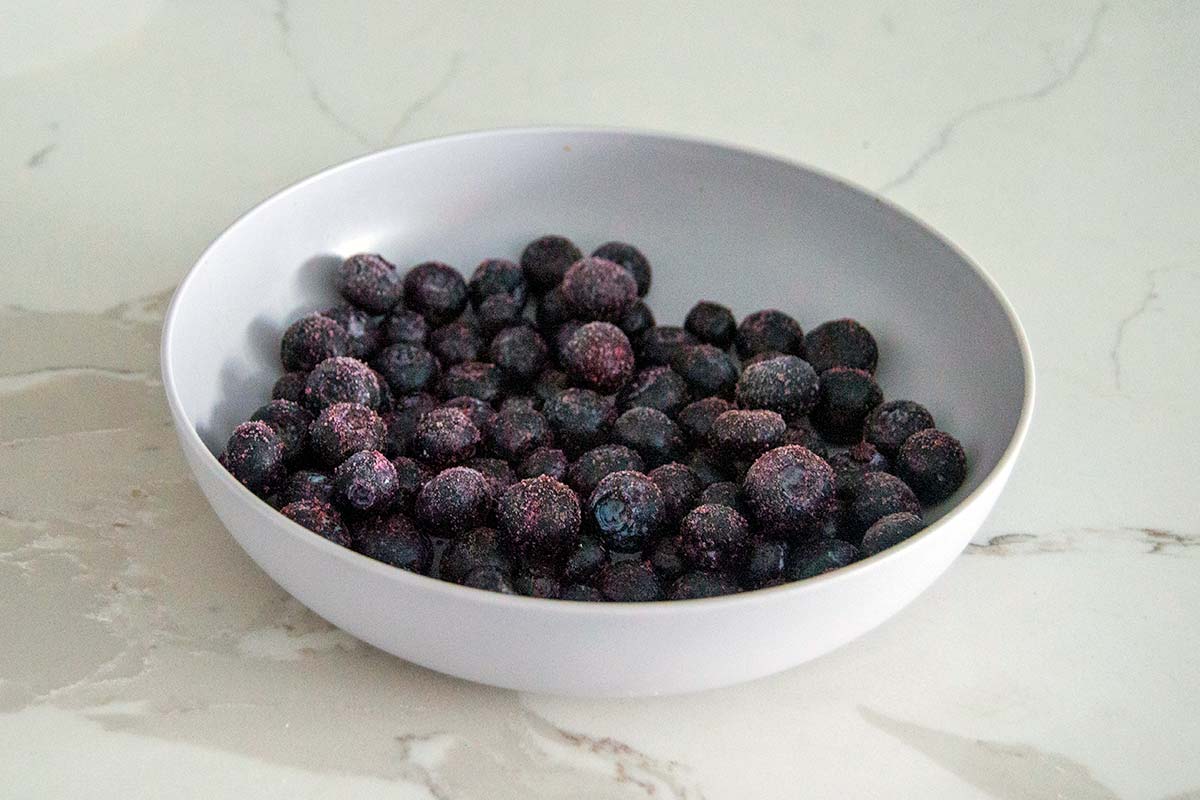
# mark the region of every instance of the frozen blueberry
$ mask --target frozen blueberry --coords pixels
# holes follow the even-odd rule
[[[573,584],[564,588],[561,593],[559,599],[568,601],[585,602],[604,602],[606,599],[602,593],[594,587],[582,584]]]
[[[720,415],[729,410],[733,409],[733,405],[726,400],[716,397],[709,397],[691,403],[678,412],[676,420],[687,437],[693,444],[702,445],[707,443],[709,432],[713,424]]]
[[[420,345],[399,343],[384,348],[376,357],[373,363],[376,370],[382,375],[392,391],[399,395],[413,394],[424,390],[435,382],[440,372],[439,363],[431,352]]]
[[[966,456],[959,441],[947,433],[930,428],[916,432],[905,441],[896,457],[896,466],[898,474],[915,492],[922,501],[932,504],[949,497],[964,482],[966,475]]]
[[[606,322],[590,322],[580,327],[567,341],[560,355],[567,373],[577,382],[603,393],[615,392],[631,379],[635,366],[634,353],[627,337],[615,326]]]
[[[480,472],[488,482],[494,496],[499,497],[504,490],[515,482],[517,478],[512,468],[507,461],[498,458],[478,457],[468,461],[463,465]]]
[[[371,367],[368,367],[375,379],[375,383],[379,388],[379,401],[376,407],[377,412],[381,414],[389,413],[398,406],[396,395],[391,389],[385,378],[378,371]]]
[[[377,409],[381,398],[381,391],[375,372],[362,362],[350,357],[335,357],[324,360],[309,373],[303,394],[303,402],[306,408],[316,414],[326,407],[335,403],[356,403]]]
[[[223,452],[219,455],[219,461],[232,476],[253,492],[265,497],[280,487],[286,478],[285,455],[285,446],[272,427],[263,421],[250,421],[237,426],[230,437]]]
[[[329,473],[309,470],[298,470],[290,475],[281,493],[281,500],[284,505],[303,500],[314,500],[328,503],[332,502],[334,491],[333,477]]]
[[[588,535],[578,537],[569,545],[562,572],[564,581],[571,583],[590,583],[608,560],[609,556],[598,538]]]
[[[823,538],[794,545],[786,569],[786,576],[789,581],[797,581],[823,574],[851,564],[859,558],[859,550],[852,544],[838,539]]]
[[[661,491],[664,502],[664,521],[669,526],[675,526],[682,517],[695,507],[703,486],[700,479],[693,470],[683,464],[673,462],[656,467],[647,475]]]
[[[804,338],[806,359],[819,374],[833,367],[848,367],[874,373],[878,358],[878,349],[874,338],[868,330],[854,319],[839,319],[824,323],[809,331]]]
[[[351,348],[350,338],[344,327],[336,321],[321,314],[313,313],[298,320],[288,327],[284,333],[281,342],[281,359],[286,369],[293,371],[308,371],[327,358],[349,355]]]
[[[670,416],[674,416],[690,401],[688,385],[681,376],[669,367],[657,366],[641,370],[630,383],[626,385],[619,395],[619,403],[621,411],[640,406],[657,409]]]
[[[631,341],[635,341],[644,332],[655,325],[655,319],[651,310],[645,303],[638,300],[625,314],[617,324]]]
[[[588,528],[599,537],[607,549],[620,552],[635,552],[646,546],[661,530],[665,522],[665,501],[657,485],[644,473],[632,471],[613,472],[602,478],[588,498],[586,511]]]
[[[737,459],[751,460],[781,444],[787,427],[782,417],[773,411],[736,409],[725,412],[715,420],[709,432],[709,442],[714,450]]]
[[[680,347],[676,351],[671,362],[673,369],[684,378],[692,396],[699,398],[711,396],[732,397],[738,381],[738,367],[728,353],[712,345],[705,344]]]
[[[338,267],[336,278],[336,289],[347,301],[372,314],[385,314],[400,300],[403,290],[399,274],[393,265],[377,254],[358,254],[349,257]]]
[[[682,347],[698,344],[697,339],[681,327],[656,325],[642,332],[637,340],[636,352],[639,363],[644,366],[669,366],[677,350]]]
[[[421,490],[434,476],[434,472],[420,462],[405,456],[400,456],[393,459],[392,463],[397,475],[397,488],[392,505],[393,510],[406,514],[412,514],[415,506],[415,501]]]
[[[627,560],[607,564],[599,573],[597,587],[606,600],[617,602],[648,602],[662,599],[663,592],[661,583],[652,567],[646,562],[631,560]]]
[[[864,425],[864,438],[885,454],[894,457],[906,440],[916,432],[935,427],[934,419],[928,410],[920,404],[909,400],[892,400],[880,404],[869,414]]]
[[[492,453],[508,461],[519,461],[535,449],[551,445],[553,438],[549,424],[540,412],[516,410],[499,412],[494,418],[488,432],[487,442]]]
[[[699,505],[684,516],[679,526],[680,553],[685,563],[695,569],[710,570],[731,568],[740,563],[750,540],[750,527],[746,520],[728,505]]]
[[[743,500],[739,486],[736,482],[725,480],[712,483],[704,487],[697,499],[697,504],[723,505],[733,509],[747,519],[749,513]]]
[[[602,258],[590,257],[575,262],[565,274],[562,283],[563,295],[574,316],[585,321],[600,320],[610,322],[619,322],[637,300],[637,286],[632,276],[618,264]]]
[[[649,291],[652,280],[652,270],[649,262],[637,247],[622,242],[614,241],[603,244],[592,253],[593,257],[604,259],[620,265],[634,279],[638,296],[645,296]]]
[[[585,324],[582,320],[572,319],[565,322],[555,330],[551,342],[552,347],[555,358],[560,364],[564,364],[564,352],[567,344],[574,335]]]
[[[536,395],[510,395],[503,400],[500,405],[499,410],[526,411],[541,411],[542,407],[542,401]]]
[[[508,552],[528,563],[549,564],[560,564],[580,531],[581,513],[578,498],[568,486],[550,477],[542,476],[519,481],[508,488],[500,497],[497,515],[503,545]]]
[[[900,512],[883,517],[870,526],[863,535],[861,547],[862,557],[869,557],[904,541],[924,528],[926,524],[918,515],[906,512]]]
[[[550,571],[544,568],[536,567],[517,571],[512,583],[514,589],[517,594],[532,597],[547,599],[557,599],[561,592],[561,584],[558,578]]]
[[[812,528],[820,519],[834,491],[834,473],[826,462],[802,446],[783,446],[770,451],[758,458],[746,473],[743,485],[743,494],[753,517],[762,530],[776,536],[795,537]]]
[[[491,337],[501,330],[521,323],[524,319],[524,304],[511,295],[505,294],[496,294],[486,298],[477,310],[476,315],[479,326],[485,337]]]
[[[313,416],[297,403],[287,400],[274,400],[259,408],[251,417],[251,421],[262,421],[267,423],[275,432],[283,446],[285,460],[294,461],[306,450],[308,439],[308,430],[313,420]]]
[[[323,410],[312,424],[309,431],[311,449],[320,461],[329,467],[337,466],[354,453],[364,450],[379,450],[383,445],[387,431],[382,419],[369,407],[354,403],[336,403]]]
[[[788,545],[782,541],[765,538],[758,538],[749,543],[738,572],[741,585],[748,590],[763,588],[782,583],[788,555]]]
[[[479,471],[465,467],[451,467],[440,472],[423,487],[418,495],[415,506],[417,518],[429,530],[436,535],[453,537],[463,531],[487,524],[494,510],[495,500],[488,482]]]
[[[463,586],[504,594],[514,594],[515,590],[512,584],[509,574],[496,567],[482,567],[472,571],[462,581]]]
[[[760,361],[744,368],[736,386],[736,400],[742,407],[750,409],[763,409],[775,411],[789,421],[796,420],[810,412],[816,404],[819,396],[819,383],[817,374],[807,362],[795,356],[783,355]]]
[[[739,589],[736,583],[726,574],[703,571],[693,571],[684,574],[674,581],[667,595],[668,600],[685,600],[721,596],[736,593]]]
[[[859,441],[863,436],[863,424],[868,414],[882,402],[883,394],[870,373],[863,370],[835,366],[820,375],[819,399],[810,417],[814,426],[826,440],[833,443],[850,444]]]
[[[634,407],[619,416],[613,426],[613,441],[636,450],[650,468],[682,459],[686,456],[686,446],[681,430],[668,416],[655,409],[644,407]]]
[[[747,357],[741,355],[740,360],[743,369],[751,365],[783,356],[788,354],[773,350],[766,350]]]
[[[744,318],[737,330],[735,341],[739,355],[746,358],[765,351],[773,351],[804,357],[804,340],[801,326],[790,316],[778,310],[768,309],[753,313]]]
[[[437,399],[424,392],[400,397],[395,402],[391,411],[381,416],[386,427],[386,434],[383,451],[391,457],[407,454],[411,444],[412,435],[421,416],[437,406]]]
[[[570,378],[565,373],[555,369],[549,368],[543,371],[532,384],[533,394],[545,403],[558,394],[570,387]]]
[[[336,468],[334,473],[336,501],[341,507],[363,513],[372,513],[382,511],[390,505],[398,488],[398,478],[394,465],[378,450],[362,450],[350,456]]]
[[[435,571],[437,577],[451,582],[460,583],[474,570],[485,567],[494,568],[505,574],[511,573],[511,562],[501,549],[499,532],[495,529],[490,527],[477,527],[457,536],[446,547]]]
[[[525,325],[518,325],[502,330],[496,334],[489,347],[488,354],[490,359],[500,371],[502,378],[511,385],[525,386],[540,374],[547,361],[548,349],[544,340],[534,329]]]
[[[439,262],[425,262],[411,268],[403,280],[405,306],[422,314],[431,325],[440,326],[453,320],[461,314],[467,303],[467,288],[461,274],[449,265]]]
[[[845,451],[834,454],[827,459],[836,476],[836,490],[839,497],[848,498],[853,495],[855,485],[863,473],[880,471],[889,472],[891,468],[887,458],[872,445],[866,441],[857,443]]]
[[[621,445],[601,445],[584,453],[569,466],[566,475],[566,483],[583,497],[589,497],[599,483],[605,476],[620,471],[642,471],[645,467],[643,459],[636,451]]]
[[[730,463],[728,457],[724,457],[708,448],[698,448],[691,453],[686,463],[697,475],[705,486],[729,480],[731,476],[729,471]]]
[[[440,407],[424,414],[417,423],[411,442],[411,453],[416,458],[438,467],[461,463],[471,458],[481,440],[481,433],[462,410],[455,408]]]
[[[864,531],[878,520],[890,514],[905,512],[919,515],[921,511],[920,504],[912,489],[899,478],[885,472],[868,472],[859,477],[847,506],[848,538],[859,540]]]
[[[434,550],[428,537],[417,529],[411,520],[404,514],[389,514],[370,517],[355,525],[352,531],[352,549],[368,557],[398,568],[421,574],[428,574]]]
[[[465,362],[450,367],[444,372],[438,384],[441,395],[447,398],[462,396],[470,396],[492,404],[501,394],[501,378],[499,370],[494,364],[482,362]]]
[[[546,291],[560,283],[570,266],[582,257],[582,252],[567,238],[555,235],[546,235],[529,243],[521,254],[520,264],[528,282],[536,291]]]
[[[468,292],[472,305],[478,310],[487,298],[503,294],[523,304],[527,295],[527,285],[523,271],[519,265],[507,259],[486,259],[477,266],[468,283]]]
[[[284,373],[275,383],[272,390],[272,400],[287,400],[299,403],[303,401],[303,391],[308,375],[307,371],[298,370]]]
[[[485,344],[476,329],[462,320],[458,320],[434,329],[429,336],[429,349],[443,365],[449,365],[478,360]]]
[[[785,433],[783,444],[788,445],[799,445],[807,448],[822,458],[828,458],[828,449],[825,443],[820,437],[807,418],[798,418],[789,423],[788,429]]]
[[[853,527],[849,521],[849,515],[846,501],[835,495],[830,501],[822,517],[814,530],[815,535],[808,538],[839,538],[847,541],[856,542],[861,541],[861,535],[854,532]]]
[[[320,313],[340,323],[347,332],[350,345],[348,354],[363,361],[369,359],[379,347],[382,341],[380,326],[375,317],[360,308],[350,305],[339,305],[327,309]]]
[[[334,543],[347,547],[351,546],[351,537],[339,513],[328,503],[315,500],[302,500],[288,504],[281,509],[282,514],[298,524]]]
[[[542,296],[538,302],[535,318],[537,325],[544,335],[549,336],[562,325],[572,318],[572,313],[561,287],[557,286]]]
[[[429,325],[421,314],[414,311],[397,308],[385,320],[381,328],[381,333],[383,341],[390,344],[410,344],[424,346],[428,340],[429,332]]]
[[[559,449],[548,447],[539,447],[527,455],[521,462],[516,472],[517,477],[523,479],[545,475],[560,481],[564,480],[569,462],[564,452]]]
[[[491,426],[496,414],[491,405],[474,397],[461,396],[452,398],[440,405],[445,408],[456,408],[462,411],[481,433],[482,436]]]
[[[680,545],[678,536],[660,538],[652,547],[649,552],[649,562],[662,582],[670,583],[683,573],[686,568],[680,553]]]
[[[685,329],[700,341],[724,349],[728,348],[733,342],[737,329],[737,322],[730,309],[725,306],[707,301],[699,301],[687,314],[684,325]]]

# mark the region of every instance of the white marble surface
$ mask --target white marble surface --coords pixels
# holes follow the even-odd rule
[[[1196,404],[1200,287],[1200,6],[1193,3],[1025,3],[612,5],[600,16],[585,3],[323,3],[14,1],[0,8],[0,503],[0,794],[6,797],[794,798],[799,797],[1200,798],[1200,546]],[[943,231],[992,271],[1024,317],[1039,365],[1039,405],[1030,439],[1007,491],[979,539],[934,588],[886,626],[822,660],[766,680],[709,694],[657,700],[591,702],[511,694],[440,677],[360,645],[300,608],[251,564],[212,516],[181,463],[159,387],[156,346],[164,300],[199,252],[234,216],[285,183],[364,151],[447,132],[549,121],[627,125],[714,136],[802,159],[879,190]]]

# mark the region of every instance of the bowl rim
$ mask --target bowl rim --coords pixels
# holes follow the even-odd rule
[[[413,590],[440,592],[463,601],[581,616],[698,613],[803,594],[877,569],[884,561],[892,559],[940,534],[1009,472],[1030,429],[1035,397],[1035,367],[1029,339],[1011,302],[992,276],[957,244],[912,213],[874,191],[828,171],[766,150],[703,136],[616,126],[541,125],[480,129],[419,140],[367,153],[321,170],[279,190],[245,210],[206,247],[176,287],[164,316],[159,353],[163,387],[178,435],[206,461],[205,466],[239,497],[269,522],[280,523],[299,544],[319,548],[359,569],[375,570],[381,577],[410,585]],[[352,170],[375,161],[385,161],[396,153],[491,138],[598,134],[688,145],[753,157],[781,168],[811,173],[877,202],[945,246],[977,275],[1001,306],[1020,351],[1024,386],[1020,413],[1015,429],[999,459],[977,487],[935,522],[900,543],[850,565],[814,577],[770,587],[705,598],[628,603],[582,602],[504,594],[465,586],[393,567],[322,538],[281,514],[230,475],[200,438],[193,420],[186,414],[177,388],[170,356],[178,313],[189,288],[211,256],[229,235],[250,222],[257,212],[339,172]]]

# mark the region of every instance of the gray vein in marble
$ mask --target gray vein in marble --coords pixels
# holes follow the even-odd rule
[[[26,164],[27,168],[34,169],[40,167],[44,162],[47,156],[59,147],[57,142],[51,142],[35,152],[27,159]]]
[[[437,82],[425,93],[409,104],[387,135],[385,142],[392,142],[412,120],[414,116],[425,109],[441,95],[453,81],[460,70],[464,52],[460,50],[453,53],[443,74]]]
[[[1113,344],[1109,352],[1109,357],[1112,367],[1115,388],[1119,392],[1123,391],[1122,357],[1121,352],[1130,326],[1152,311],[1154,302],[1160,298],[1159,287],[1159,277],[1180,270],[1189,270],[1189,265],[1173,265],[1171,266],[1154,268],[1145,273],[1146,289],[1135,307],[1118,321]]]
[[[1009,94],[979,103],[960,112],[942,126],[934,142],[898,175],[880,186],[877,191],[888,192],[910,181],[922,170],[924,166],[948,147],[955,132],[961,125],[984,113],[1010,105],[1035,101],[1048,96],[1072,79],[1092,53],[1097,39],[1101,21],[1110,6],[1104,2],[1093,13],[1087,34],[1080,49],[1063,70],[1050,80],[1035,89]]]
[[[1149,555],[1184,555],[1186,551],[1200,546],[1200,534],[1168,530],[1159,527],[1128,525],[1111,528],[1083,527],[1033,533],[1027,532],[1011,532],[992,535],[987,541],[979,543],[969,543],[965,551],[969,555],[1007,556],[1024,555],[1057,554],[1081,549],[1079,538],[1103,537],[1123,539],[1133,544],[1147,546],[1145,553]]]

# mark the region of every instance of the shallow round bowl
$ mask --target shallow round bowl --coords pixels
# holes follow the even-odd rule
[[[241,546],[276,582],[319,615],[376,647],[435,670],[502,687],[573,695],[640,695],[694,691],[753,679],[801,664],[860,636],[900,610],[942,573],[980,527],[1011,472],[1033,409],[1032,355],[1013,310],[991,279],[945,239],[878,197],[824,174],[777,158],[703,141],[613,130],[535,129],[461,135],[394,148],[327,170],[275,195],[234,223],[202,256],[175,293],[162,334],[164,385],[184,454],[211,506]],[[934,523],[905,543],[844,569],[798,583],[725,597],[679,602],[596,604],[533,599],[470,589],[392,568],[324,540],[279,514],[236,482],[214,458],[232,428],[265,402],[280,368],[277,345],[283,328],[303,312],[335,303],[330,270],[343,256],[378,251],[400,266],[438,258],[468,272],[486,256],[516,258],[527,241],[549,232],[566,234],[587,250],[614,238],[643,247],[655,269],[651,301],[660,323],[679,324],[691,304],[702,298],[727,303],[740,315],[762,308],[782,308],[810,327],[826,319],[854,316],[876,334],[881,351],[878,379],[887,396],[925,402],[941,426],[962,439],[971,467],[965,486],[929,515]]]

